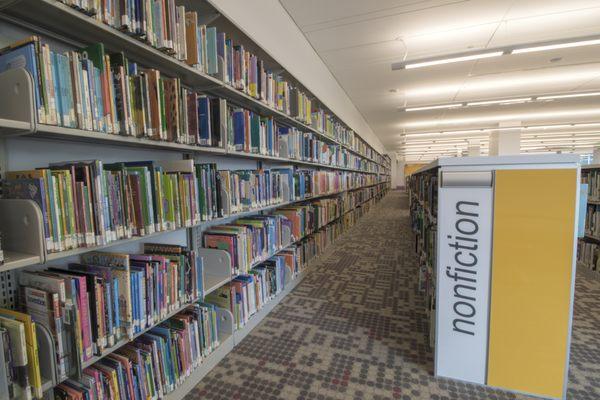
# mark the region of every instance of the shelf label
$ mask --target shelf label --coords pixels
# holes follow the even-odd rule
[[[439,189],[438,230],[437,294],[436,349],[436,375],[477,383],[485,384],[487,360],[490,274],[491,264],[492,211],[493,193],[490,179],[488,184],[474,187],[463,184],[454,186],[450,185]]]

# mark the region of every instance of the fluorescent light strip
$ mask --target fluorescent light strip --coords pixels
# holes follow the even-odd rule
[[[589,108],[585,109],[554,111],[524,112],[501,114],[503,115],[491,115],[470,117],[437,119],[430,119],[406,122],[399,127],[407,128],[436,127],[442,125],[461,125],[475,123],[497,123],[505,121],[508,122],[518,120],[522,121],[532,119],[584,116],[591,116],[600,117],[600,108]]]
[[[590,97],[596,96],[600,96],[600,92],[589,92],[587,93],[582,93],[566,94],[554,95],[540,96],[536,97],[536,100],[550,100],[568,98]]]
[[[415,107],[409,107],[404,109],[404,111],[408,112],[417,111],[432,110],[439,109],[448,109],[462,107],[464,103],[458,103],[454,104],[436,105],[431,106]]]
[[[409,63],[405,64],[404,67],[406,69],[412,69],[445,64],[460,62],[482,59],[496,57],[503,55],[505,53],[502,51],[493,51],[491,52],[481,53],[469,55],[455,57],[445,58],[435,60],[419,62]]]
[[[584,46],[599,45],[600,43],[600,39],[592,39],[590,40],[585,40],[569,42],[559,43],[554,44],[542,45],[531,47],[519,48],[512,50],[511,54],[518,54],[535,52],[553,50],[558,49],[578,47]]]
[[[533,100],[533,98],[529,97],[525,98],[508,99],[500,100],[496,100],[482,101],[470,102],[466,103],[466,106],[472,106],[491,105],[498,104],[502,105],[506,104],[523,103],[528,102]]]

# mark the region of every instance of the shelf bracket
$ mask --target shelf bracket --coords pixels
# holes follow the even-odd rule
[[[16,68],[0,73],[0,91],[3,95],[0,98],[0,133],[8,135],[22,135],[36,132],[36,113],[33,99],[35,98],[33,81],[31,75],[23,68]]]

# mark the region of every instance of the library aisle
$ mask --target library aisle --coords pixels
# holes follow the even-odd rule
[[[294,399],[524,399],[529,397],[489,388],[433,377],[433,355],[428,347],[425,332],[427,326],[421,294],[417,291],[417,261],[413,249],[413,237],[410,229],[406,195],[399,191],[393,191],[363,219],[331,248],[300,285],[237,347],[191,392],[187,399],[259,399],[263,400]],[[594,377],[600,373],[599,331],[600,320],[596,311],[600,303],[600,282],[578,275],[568,399],[600,399],[600,384]]]

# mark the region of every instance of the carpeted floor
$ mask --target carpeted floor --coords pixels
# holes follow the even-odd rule
[[[427,326],[421,294],[417,290],[417,262],[413,248],[414,244],[409,225],[406,194],[395,190],[334,245],[297,288],[188,395],[187,400],[256,399],[260,400],[347,399],[523,399],[528,397],[468,384],[433,377],[433,356],[427,344],[425,333]],[[577,282],[568,399],[600,399],[600,282],[579,275]]]

